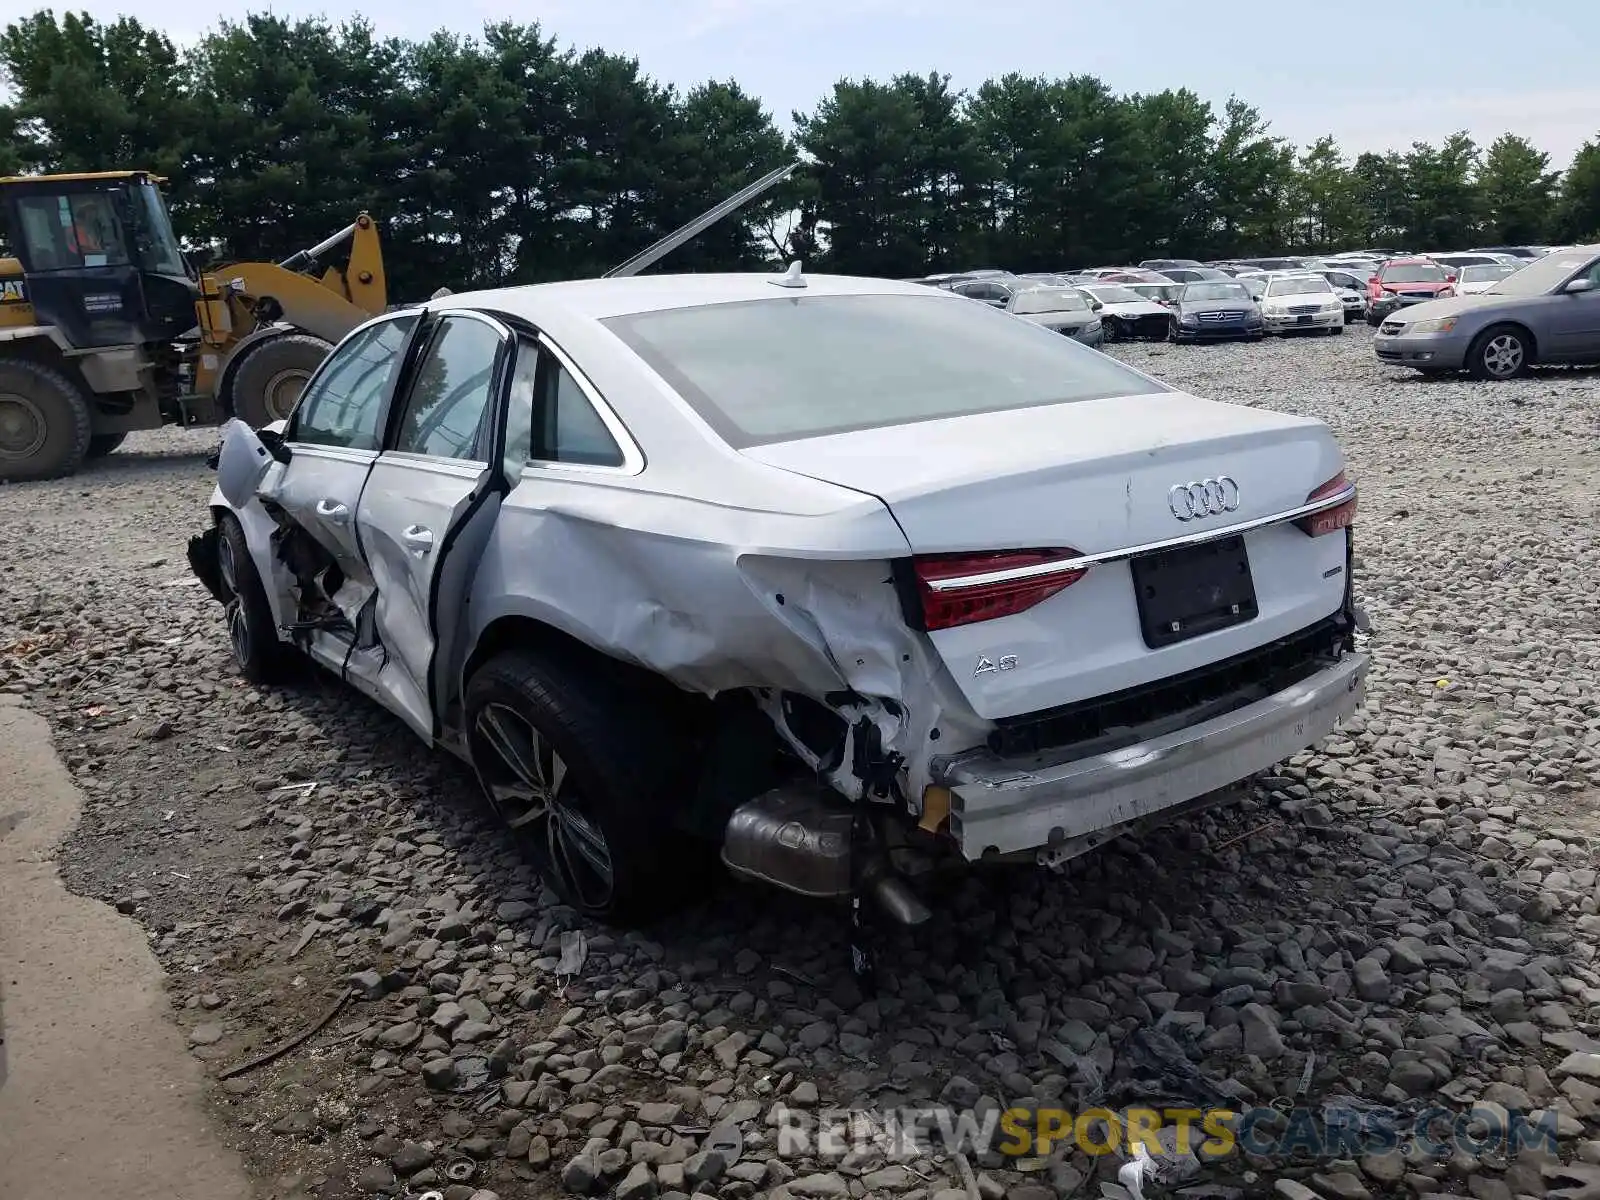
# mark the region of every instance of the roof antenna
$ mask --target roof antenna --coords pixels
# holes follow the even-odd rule
[[[802,263],[798,260],[791,262],[783,276],[777,279],[771,279],[767,281],[775,286],[787,288],[806,288],[808,284],[802,274]]]

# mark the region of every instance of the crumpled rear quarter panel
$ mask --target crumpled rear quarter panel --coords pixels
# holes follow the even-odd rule
[[[839,636],[852,648],[845,658],[871,661],[876,681],[894,677],[884,666],[901,652],[889,643],[910,635],[894,604],[887,559],[909,553],[903,537],[883,506],[865,498],[829,515],[758,512],[638,488],[637,480],[530,472],[506,499],[474,582],[471,607],[472,641],[495,619],[516,614],[546,622],[600,650],[653,670],[685,688],[707,694],[747,686],[782,687],[816,696],[851,685],[832,643]],[[811,614],[801,588],[827,579],[839,599],[838,613],[859,609],[856,620]]]

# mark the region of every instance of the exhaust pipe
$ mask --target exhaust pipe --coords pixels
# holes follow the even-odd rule
[[[812,784],[777,788],[737,807],[726,824],[721,859],[732,874],[815,899],[847,899],[854,894],[852,831],[855,812],[839,802],[838,797]],[[863,887],[889,918],[900,924],[914,926],[926,921],[932,913],[881,855],[865,865],[862,874]]]

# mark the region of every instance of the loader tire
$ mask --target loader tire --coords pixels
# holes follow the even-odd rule
[[[232,376],[230,412],[256,429],[289,416],[311,375],[331,351],[332,345],[310,334],[285,334],[260,343],[249,351]]]
[[[91,435],[86,456],[89,460],[99,458],[109,455],[119,448],[127,436],[126,432],[117,432]]]
[[[43,363],[26,360],[0,361],[0,481],[20,482],[58,478],[73,474],[85,460],[91,438],[91,412],[88,399],[69,376]]]

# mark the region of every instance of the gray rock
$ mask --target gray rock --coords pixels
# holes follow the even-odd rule
[[[1420,1096],[1432,1091],[1437,1083],[1432,1071],[1426,1064],[1419,1061],[1397,1063],[1391,1068],[1389,1080],[1407,1094],[1413,1096]]]
[[[660,1056],[681,1052],[685,1048],[687,1037],[687,1025],[682,1021],[670,1020],[664,1022],[658,1027],[651,1044],[654,1051]]]
[[[1355,963],[1353,974],[1356,993],[1363,1000],[1382,1003],[1388,1001],[1392,994],[1392,985],[1387,972],[1382,963],[1372,958],[1362,958]]]
[[[387,993],[388,989],[385,977],[376,970],[367,969],[348,976],[346,981],[362,999],[369,1000],[381,999]]]
[[[395,1187],[397,1182],[395,1172],[387,1164],[371,1164],[360,1170],[354,1182],[358,1191],[370,1194],[387,1193]]]
[[[814,1200],[842,1200],[850,1195],[848,1183],[838,1172],[826,1172],[807,1175],[792,1180],[785,1185],[792,1194]]]
[[[402,1145],[390,1155],[390,1164],[398,1175],[409,1176],[433,1164],[435,1154],[431,1147],[418,1142],[409,1142]]]
[[[459,1083],[460,1077],[455,1061],[445,1055],[423,1063],[421,1073],[425,1086],[432,1090],[441,1091],[450,1091]]]
[[[721,1150],[702,1150],[685,1160],[683,1166],[685,1180],[692,1186],[714,1182],[722,1176],[728,1165],[727,1158]]]
[[[586,1147],[571,1159],[562,1170],[562,1186],[569,1192],[585,1196],[598,1189],[603,1176],[597,1148]]]
[[[645,1102],[638,1107],[638,1120],[644,1126],[669,1126],[677,1123],[682,1114],[683,1108],[681,1104],[666,1102]]]
[[[1260,1004],[1252,1003],[1243,1007],[1240,1016],[1244,1051],[1267,1061],[1273,1061],[1285,1053],[1286,1047],[1271,1010]]]
[[[656,1180],[649,1166],[641,1162],[634,1165],[615,1190],[615,1200],[653,1200],[657,1190]]]

